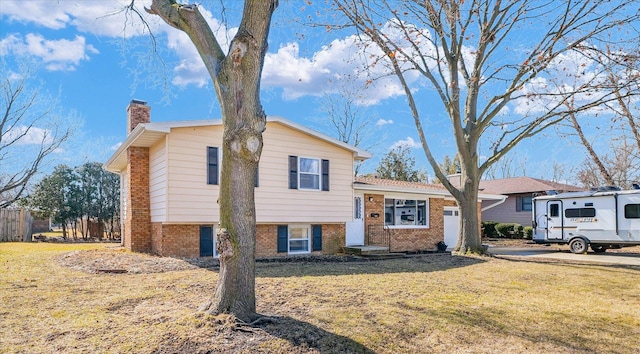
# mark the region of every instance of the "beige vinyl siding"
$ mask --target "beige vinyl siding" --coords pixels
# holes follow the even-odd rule
[[[353,156],[351,152],[300,132],[291,129],[276,122],[270,122],[264,134],[264,146],[259,169],[259,186],[256,190],[256,207],[257,219],[259,223],[293,222],[310,223],[346,222],[352,220],[352,212],[353,194],[352,190],[353,174]],[[330,191],[298,190],[289,189],[288,177],[289,173],[288,159],[290,155],[309,158],[326,159],[330,161]]]
[[[209,126],[204,127],[174,128],[168,136],[168,146],[169,152],[167,161],[168,167],[168,194],[167,223],[209,223],[216,222],[219,218],[219,213],[217,201],[219,188],[217,185],[208,185],[206,177],[207,169],[206,162],[207,146],[215,146],[221,148],[222,138],[222,126]]]
[[[352,220],[352,208],[353,156],[351,152],[308,135],[291,129],[276,122],[269,122],[264,135],[265,144],[262,153],[259,170],[259,186],[256,190],[256,210],[258,223],[316,223],[344,222]],[[216,223],[220,217],[217,202],[219,189],[218,185],[208,185],[206,177],[207,168],[206,163],[207,146],[219,147],[221,156],[222,140],[222,126],[207,127],[173,128],[168,136],[167,173],[167,223]],[[288,188],[288,155],[330,160],[330,191],[293,190]]]
[[[160,140],[157,144],[150,148],[149,153],[149,167],[150,179],[149,179],[150,206],[151,222],[162,222],[166,221],[167,201],[167,181],[166,177],[167,171],[167,157],[166,138]]]

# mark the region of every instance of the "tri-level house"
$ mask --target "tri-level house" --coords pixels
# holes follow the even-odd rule
[[[263,134],[264,146],[255,183],[256,217],[256,258],[311,254],[332,254],[341,252],[344,246],[379,245],[393,252],[430,250],[449,233],[449,243],[454,243],[457,232],[457,210],[455,202],[442,186],[392,181],[372,178],[353,178],[353,163],[370,158],[370,153],[280,117],[270,116]],[[127,249],[167,256],[186,257],[215,256],[215,231],[219,218],[218,196],[222,150],[221,146],[223,130],[222,120],[204,120],[151,123],[150,108],[144,101],[132,100],[127,109],[128,137],[105,164],[104,168],[121,176],[122,243]],[[444,226],[447,214],[449,218],[449,230]],[[484,195],[489,199],[499,199],[499,196]]]

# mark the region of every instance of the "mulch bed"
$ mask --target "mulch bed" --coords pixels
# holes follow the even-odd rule
[[[105,249],[95,250],[76,251],[64,254],[59,259],[60,264],[73,269],[89,273],[101,273],[118,274],[127,273],[136,274],[191,270],[201,268],[217,270],[219,266],[218,260],[211,257],[193,258],[181,258],[163,257],[140,253],[130,252],[119,246],[112,246]],[[339,262],[374,262],[379,261],[351,255],[313,255],[296,257],[281,257],[256,260],[260,263],[282,263]],[[536,244],[528,240],[500,239],[484,239],[482,243],[495,247],[515,247],[547,248],[551,246]],[[606,250],[610,253],[617,253],[640,254],[640,246]],[[567,245],[551,245],[560,250],[569,250]],[[441,254],[428,254],[415,256],[433,257]]]

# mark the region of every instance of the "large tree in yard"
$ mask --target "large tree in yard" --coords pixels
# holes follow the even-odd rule
[[[219,200],[220,212],[220,223],[216,237],[220,263],[219,281],[211,299],[200,309],[212,314],[231,313],[241,321],[248,322],[257,319],[255,299],[255,235],[256,227],[254,193],[255,176],[263,145],[262,134],[266,126],[266,115],[262,108],[259,95],[261,74],[267,47],[267,41],[272,15],[278,4],[278,0],[245,1],[241,22],[226,54],[196,5],[179,4],[172,0],[154,0],[147,12],[158,16],[168,24],[186,33],[197,49],[214,84],[218,101],[221,107],[224,130],[223,137],[223,153]]]
[[[524,139],[534,136],[560,121],[569,114],[583,112],[615,99],[613,94],[598,90],[606,64],[605,60],[571,77],[561,68],[574,65],[572,58],[587,50],[600,52],[604,57],[613,52],[633,50],[637,41],[638,5],[631,1],[585,0],[510,0],[443,0],[403,1],[333,0],[336,9],[346,17],[339,27],[350,25],[357,30],[372,76],[380,72],[394,75],[403,89],[426,156],[436,175],[456,200],[461,209],[460,234],[454,250],[461,252],[482,252],[478,215],[478,185],[484,172]],[[460,160],[461,185],[454,185],[448,181],[432,152],[434,142],[427,141],[423,123],[441,111],[448,117],[451,134]],[[427,105],[428,99],[439,103]],[[562,83],[557,74],[567,79]]]

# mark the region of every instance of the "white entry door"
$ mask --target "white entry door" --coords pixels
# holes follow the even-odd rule
[[[447,250],[452,250],[455,246],[457,242],[458,238],[459,228],[459,209],[456,207],[444,207],[444,241],[447,246]]]
[[[364,245],[364,196],[361,194],[354,194],[353,210],[353,221],[346,223],[346,238],[345,242],[346,246],[359,246]]]

